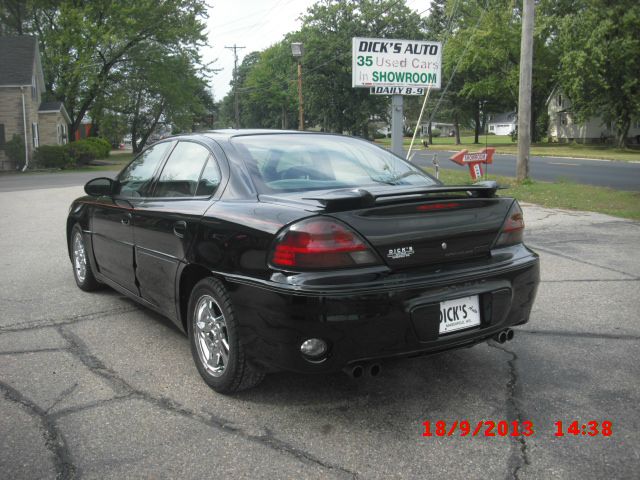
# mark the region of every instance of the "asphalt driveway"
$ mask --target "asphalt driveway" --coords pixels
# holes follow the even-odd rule
[[[2,478],[270,478],[521,478],[636,478],[640,465],[638,406],[640,402],[640,254],[640,224],[603,215],[525,207],[528,243],[541,254],[543,279],[530,323],[517,329],[514,341],[501,345],[492,343],[431,357],[385,362],[380,376],[354,381],[341,374],[328,376],[270,375],[258,388],[232,396],[218,395],[203,384],[192,362],[187,339],[167,321],[109,289],[89,294],[76,289],[65,247],[64,228],[69,201],[83,192],[80,186],[0,192],[0,470]],[[458,421],[532,421],[535,434],[528,437],[443,436],[422,437],[424,421]],[[565,429],[572,422],[612,421],[612,436],[554,435],[556,421],[563,421]]]

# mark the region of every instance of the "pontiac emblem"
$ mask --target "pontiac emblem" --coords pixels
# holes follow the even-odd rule
[[[447,243],[445,242],[444,241],[441,245],[442,249],[445,250],[447,249]]]

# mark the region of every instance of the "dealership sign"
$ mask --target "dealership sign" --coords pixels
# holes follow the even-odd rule
[[[441,71],[442,47],[440,42],[359,38],[352,38],[352,56],[353,60],[352,77],[352,86],[364,88],[389,87],[422,87],[441,88]],[[395,94],[392,92],[384,94]]]
[[[425,94],[427,88],[421,87],[400,87],[396,86],[392,87],[384,86],[371,87],[370,92],[371,94],[380,95],[415,95],[420,96]]]

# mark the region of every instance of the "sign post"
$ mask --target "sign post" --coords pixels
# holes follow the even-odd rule
[[[441,88],[441,66],[442,48],[440,42],[367,38],[353,37],[352,42],[352,87],[357,88],[370,88],[372,93],[392,95],[392,152],[403,157],[403,149],[402,145],[404,120],[402,94],[417,94],[418,89]]]
[[[468,165],[471,178],[475,181],[483,176],[482,164],[491,164],[493,155],[496,149],[491,147],[483,149],[479,152],[475,153],[470,153],[465,149],[458,152],[449,159],[460,166]]]
[[[391,130],[392,136],[391,151],[398,156],[403,156],[403,125],[404,121],[403,112],[403,96],[395,93],[392,97],[392,132]]]

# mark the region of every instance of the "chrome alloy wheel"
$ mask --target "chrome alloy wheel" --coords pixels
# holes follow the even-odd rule
[[[76,232],[73,239],[73,260],[76,276],[79,282],[82,283],[85,281],[87,272],[87,262],[86,253],[82,236],[80,232]]]
[[[199,358],[206,371],[215,377],[222,376],[229,362],[229,345],[227,327],[224,316],[220,307],[216,301],[209,295],[203,295],[199,299],[195,309],[195,323],[194,328],[196,335],[195,342]]]

